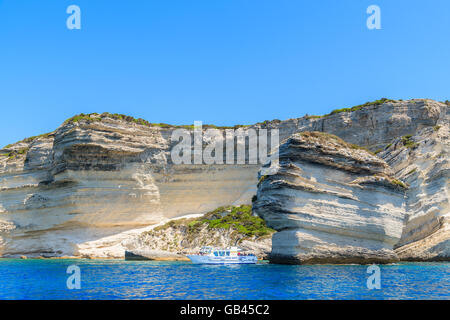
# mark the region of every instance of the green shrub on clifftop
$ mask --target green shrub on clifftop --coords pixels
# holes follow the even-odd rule
[[[337,109],[332,111],[328,114],[326,116],[335,114],[343,112],[350,112],[360,110],[364,108],[369,106],[378,105],[389,102],[396,102],[393,100],[385,98],[381,98],[381,99],[370,102],[366,102],[366,103],[348,108]]]
[[[144,119],[140,118],[136,118],[127,115],[121,114],[104,112],[103,114],[94,113],[86,114],[82,113],[66,120],[64,124],[72,123],[76,123],[82,120],[89,122],[94,122],[101,121],[105,118],[110,118],[116,120],[120,120],[141,125],[150,127],[169,128],[181,128],[190,130],[194,130],[194,125],[173,125],[165,123],[151,123]],[[243,127],[247,127],[247,125],[223,126],[219,126],[208,124],[204,124],[201,126],[205,129],[211,128],[212,129],[237,129]]]
[[[345,141],[337,136],[329,133],[317,131],[303,131],[305,132],[300,132],[300,135],[306,138],[313,138],[320,139],[318,140],[324,142],[332,140],[341,145],[355,150],[363,150],[373,155],[375,154],[368,149],[364,147],[355,144],[349,143]]]

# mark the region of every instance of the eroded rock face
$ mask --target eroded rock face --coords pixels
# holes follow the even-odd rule
[[[171,163],[170,152],[175,145],[170,140],[173,128],[152,127],[109,118],[98,121],[82,121],[64,124],[51,134],[17,143],[0,151],[0,256],[60,256],[67,255],[99,257],[120,257],[124,254],[122,242],[136,235],[140,230],[169,218],[191,214],[205,213],[221,206],[249,203],[251,198],[256,192],[258,165],[175,165]],[[373,151],[385,146],[394,139],[438,124],[447,109],[445,104],[430,100],[413,100],[390,102],[369,106],[354,112],[342,112],[319,118],[308,117],[257,124],[248,128],[279,129],[280,142],[299,131],[321,131],[333,133],[349,142],[368,147]],[[351,178],[364,178],[361,184],[370,184],[372,178],[351,171],[353,167],[369,172],[380,166],[373,164],[363,166],[345,162],[338,162],[343,167],[334,169],[329,172],[346,172],[345,181]],[[431,219],[428,230],[437,227],[437,219]],[[326,167],[331,162],[323,157],[321,166]],[[403,243],[407,243],[411,237],[406,235]],[[411,226],[414,231],[415,238],[419,229]],[[420,219],[407,218],[419,224]],[[360,190],[356,183],[352,188]],[[426,235],[429,231],[419,231]],[[377,184],[383,183],[381,177]]]
[[[358,149],[334,136],[317,132],[293,134],[279,149],[279,162],[270,163],[270,167],[261,170],[271,174],[261,176],[258,188],[257,200],[253,203],[254,212],[267,221],[268,225],[278,231],[273,238],[271,261],[277,263],[382,263],[399,261],[392,247],[400,240],[404,216],[404,189],[393,177],[388,165],[382,160],[362,149]]]
[[[341,138],[347,142],[366,147],[373,151],[383,148],[394,139],[405,135],[414,134],[423,128],[436,125],[442,115],[447,112],[448,106],[444,103],[428,99],[415,99],[404,101],[391,101],[380,104],[367,106],[359,110],[351,112],[337,112],[333,114],[321,117],[306,117],[279,122],[273,121],[267,126],[272,127],[280,127],[280,136],[287,137],[296,132],[303,131],[319,131],[333,134]]]
[[[374,165],[364,172],[360,170],[361,162],[356,161],[350,150],[339,148],[339,153],[329,148],[329,142],[321,142],[314,139],[308,142],[297,135],[280,148],[280,164],[272,163],[269,168],[263,168],[261,181],[258,190],[258,201],[254,204],[255,212],[263,216],[278,230],[273,239],[272,261],[283,263],[358,263],[387,262],[399,260],[424,261],[448,261],[450,248],[448,183],[449,179],[449,117],[448,104],[427,100],[415,100],[372,106],[356,112],[344,112],[319,119],[312,125],[303,125],[301,130],[310,129],[333,133],[350,142],[365,146],[372,150],[385,149],[377,155],[386,162],[381,166],[386,170],[383,175],[384,179],[379,179],[379,172],[372,176]],[[396,185],[403,180],[409,187],[399,195],[401,185],[391,192],[392,182]],[[372,163],[369,155],[362,163]],[[354,177],[358,170],[361,177]]]
[[[280,231],[273,237],[272,261],[284,263],[354,263],[389,262],[398,260],[417,261],[450,261],[449,195],[448,191],[449,175],[449,117],[448,108],[442,108],[435,125],[419,129],[415,134],[397,138],[375,157],[337,140],[320,133],[305,134],[295,134],[280,147],[280,160],[261,170],[261,178],[258,189],[258,198],[254,204],[255,212],[266,219],[270,225]],[[402,187],[402,181],[407,185],[406,189]]]
[[[395,175],[409,184],[409,188],[406,194],[406,217],[401,239],[396,245],[396,252],[402,260],[421,261],[450,261],[450,226],[449,189],[450,172],[449,153],[450,148],[449,127],[449,117],[448,113],[443,113],[436,126],[422,129],[416,135],[396,139],[389,148],[383,151],[380,155],[394,169]]]
[[[59,256],[124,257],[124,248],[121,243],[147,227],[173,217],[207,212],[224,205],[249,203],[256,190],[255,183],[259,165],[194,165],[188,164],[174,165],[169,154],[175,143],[171,141],[172,128],[151,127],[110,118],[106,118],[101,121],[82,121],[65,123],[52,134],[18,143],[0,151],[0,253],[3,257],[28,256]]]
[[[67,124],[59,128],[54,134],[16,145],[8,151],[13,155],[0,158],[0,201],[2,209],[1,219],[15,226],[11,232],[1,234],[3,241],[1,253],[4,257],[21,255],[34,256],[53,256],[78,255],[78,246],[82,243],[159,222],[162,218],[158,189],[146,163],[140,160],[140,155],[151,146],[159,149],[161,139],[151,131],[144,131],[137,127],[119,127],[114,122],[81,125],[77,124]]]

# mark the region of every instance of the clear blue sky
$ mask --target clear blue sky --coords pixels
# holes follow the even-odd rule
[[[333,109],[355,105],[383,97],[399,99],[417,98],[450,99],[450,0],[421,1],[405,0],[314,0],[131,0],[127,1],[79,0],[0,0],[0,146],[26,137],[52,131],[67,118],[79,113],[101,112],[124,113],[150,121],[177,124],[192,124],[194,120],[221,125],[247,124],[270,119],[286,119],[311,114],[324,114]],[[66,29],[66,8],[73,3],[81,7],[82,14],[82,30]],[[366,8],[373,3],[381,7],[382,30],[368,30],[366,26]]]

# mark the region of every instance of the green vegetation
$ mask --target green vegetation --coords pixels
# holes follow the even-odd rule
[[[268,123],[269,125],[271,121],[269,120],[264,120],[266,121],[256,123],[256,125],[266,125],[267,127]]]
[[[327,116],[343,112],[350,112],[360,110],[366,107],[371,106],[378,105],[389,102],[395,102],[395,100],[393,100],[385,98],[381,98],[381,99],[375,101],[367,102],[363,104],[351,107],[352,108],[347,108],[337,109],[332,111],[328,114],[325,116]]]
[[[416,144],[412,139],[412,135],[407,135],[402,137],[402,142],[405,147],[409,148],[413,148],[417,146],[417,142]]]
[[[30,143],[40,138],[44,138],[48,137],[54,133],[52,132],[48,133],[47,133],[36,136],[29,137],[17,142],[13,144],[8,144],[8,145],[3,148],[5,149],[9,149],[13,147],[15,145],[21,143]]]
[[[378,149],[373,153],[376,154],[377,154],[383,151],[385,149],[380,148],[382,149]]]
[[[192,235],[199,233],[200,229],[205,226],[209,229],[230,229],[247,238],[256,237],[258,238],[270,235],[276,230],[268,228],[264,220],[259,217],[252,215],[252,205],[242,205],[240,206],[234,206],[220,207],[210,212],[199,218],[191,219],[180,219],[171,221],[164,225],[154,229],[154,231],[159,231],[164,230],[170,227],[175,228],[183,226],[187,228],[187,233]]]
[[[242,205],[238,206],[221,207],[207,214],[201,218],[200,223],[208,223],[208,228],[212,229],[217,228],[229,229],[231,228],[248,237],[256,236],[257,237],[267,236],[275,231],[267,227],[265,221],[259,217],[252,215],[252,205]],[[222,213],[226,212],[226,214]]]
[[[21,142],[28,143],[30,143],[40,138],[46,138],[53,134],[53,132],[49,132],[51,133],[47,133],[36,136],[29,137],[22,140]]]
[[[320,140],[329,140],[331,139],[343,144],[344,144],[348,143],[346,142],[340,138],[332,134],[324,132],[316,131],[302,131],[304,132],[300,132],[300,135],[307,138],[317,138]]]
[[[393,178],[385,174],[381,173],[377,173],[373,176],[383,178],[393,186],[395,187],[399,187],[403,189],[408,189],[408,185],[401,181],[397,179],[393,179]]]
[[[22,155],[26,155],[30,149],[27,147],[16,150],[14,150],[12,151],[7,153],[1,154],[1,156],[8,157],[9,160],[15,159],[17,157]]]
[[[417,171],[417,168],[415,168],[411,170],[406,174],[409,175]]]
[[[401,181],[397,179],[393,179],[391,182],[395,185],[399,186],[404,189],[407,189],[408,188],[406,184]]]
[[[165,123],[151,123],[148,121],[141,118],[136,118],[122,114],[113,113],[113,114],[107,112],[100,114],[96,113],[84,114],[82,113],[66,120],[64,123],[66,124],[71,123],[76,123],[82,120],[89,122],[94,122],[101,121],[105,118],[110,118],[116,120],[120,120],[125,121],[129,123],[135,123],[141,125],[150,127],[171,128],[181,128],[190,130],[194,130],[194,125],[172,125]],[[202,127],[208,129],[208,128],[215,129],[235,129],[243,127],[247,127],[248,125],[222,126],[218,126],[206,124],[203,124]]]
[[[440,125],[435,125],[437,126],[433,126],[434,131],[438,131],[441,127]]]
[[[325,116],[317,115],[305,115],[305,118],[308,119],[316,119],[324,117]]]
[[[64,122],[65,124],[70,123],[76,123],[82,120],[90,122],[94,122],[101,121],[105,118],[109,118],[117,120],[122,120],[127,122],[134,123],[147,126],[152,126],[152,124],[144,119],[138,118],[137,119],[133,117],[121,114],[117,114],[117,113],[112,114],[107,112],[101,114],[95,113],[86,114],[82,113],[73,117],[68,119]]]
[[[332,134],[323,132],[315,131],[305,131],[300,133],[300,135],[305,137],[307,138],[311,138],[311,137],[319,139],[319,141],[325,142],[331,140],[333,140],[338,143],[345,147],[346,147],[357,150],[363,150],[373,155],[375,154],[366,148],[355,144],[353,144],[349,143],[336,136]]]
[[[259,187],[259,183],[260,185],[267,177],[267,175],[264,175],[260,177],[259,180],[257,184]]]
[[[203,128],[218,129],[232,129],[237,130],[235,129],[248,127],[251,125],[244,125],[226,126],[219,126],[208,124],[203,124],[202,126]],[[176,126],[179,127],[187,127],[185,126]],[[192,128],[193,130],[193,125]]]
[[[122,120],[128,122],[150,127],[168,128],[182,128],[191,130],[195,129],[193,125],[173,125],[165,123],[151,123],[145,119],[129,116],[122,114],[105,112],[103,113],[92,113],[86,114],[82,113],[74,116],[64,121],[64,124],[72,123],[76,123],[80,121],[94,122],[101,121],[105,118],[109,118],[117,120]],[[395,102],[395,100],[384,98],[369,102],[348,108],[336,109],[325,115],[305,115],[305,119],[319,119],[336,113],[357,111],[369,106],[378,105],[389,102]],[[208,128],[219,129],[235,129],[249,127],[249,125],[219,126],[208,124],[203,124],[203,128],[208,129]],[[42,137],[47,137],[53,134],[53,132],[27,138],[15,144],[22,142],[28,143]],[[281,123],[279,119],[267,120],[256,124],[263,125],[267,125],[271,123]],[[362,147],[354,145],[353,149],[366,149]],[[11,148],[14,144],[5,145],[5,149]],[[444,103],[450,105],[450,101],[447,99]],[[432,127],[437,131],[439,130],[439,126]],[[389,144],[386,148],[387,148],[391,145]],[[415,102],[412,99],[411,102]]]

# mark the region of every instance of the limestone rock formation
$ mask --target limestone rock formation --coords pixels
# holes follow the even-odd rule
[[[373,151],[383,148],[393,140],[400,137],[418,132],[420,129],[437,125],[438,122],[442,115],[446,113],[448,109],[448,104],[428,99],[396,100],[383,99],[378,101],[359,106],[332,111],[330,114],[322,116],[307,116],[300,118],[283,121],[272,121],[264,125],[266,127],[279,128],[280,132],[280,141],[296,132],[303,131],[317,131],[330,133],[335,135],[350,143],[366,147]]]
[[[450,261],[450,211],[449,196],[450,164],[449,159],[450,141],[449,118],[448,113],[443,113],[436,126],[424,128],[412,136],[405,136],[397,139],[379,155],[392,167],[396,176],[409,184],[409,188],[406,194],[406,218],[401,239],[396,245],[396,252],[402,260],[421,261]]]
[[[284,263],[343,263],[356,262],[360,263],[385,262],[400,260],[419,261],[450,261],[449,195],[448,191],[449,173],[449,104],[428,100],[412,100],[371,105],[354,112],[342,111],[318,119],[314,125],[304,125],[300,131],[310,128],[333,133],[347,141],[368,147],[384,160],[385,179],[380,179],[380,173],[367,177],[367,172],[356,178],[349,175],[354,164],[371,163],[370,157],[348,163],[350,150],[340,154],[329,149],[329,141],[313,139],[309,136],[309,143],[300,135],[295,135],[280,148],[280,163],[270,163],[267,168],[262,168],[255,211],[266,219],[275,229],[280,230],[273,238],[272,261]],[[400,188],[405,185],[403,201],[397,191],[387,191],[393,183]],[[367,217],[367,207],[355,205],[360,199],[373,210]],[[368,185],[374,190],[368,192]],[[353,217],[346,211],[353,212]]]
[[[151,125],[141,119],[131,121],[126,117],[103,114],[77,117],[66,122],[52,133],[27,139],[0,150],[0,255],[5,257],[22,256],[58,256],[123,257],[126,242],[156,224],[171,218],[207,212],[224,205],[249,203],[257,188],[259,164],[210,165],[173,164],[170,156],[175,144],[170,138],[175,127],[163,124]],[[429,236],[439,230],[432,239],[447,238],[445,226],[447,189],[447,153],[435,159],[442,159],[432,168],[428,160],[426,143],[415,151],[405,147],[406,151],[396,142],[389,148],[384,147],[394,140],[409,135],[418,141],[431,127],[442,126],[429,138],[436,142],[434,152],[448,147],[443,136],[448,134],[448,126],[442,124],[448,113],[448,104],[426,99],[395,101],[386,99],[349,109],[335,111],[325,116],[307,116],[297,119],[265,121],[242,129],[279,129],[280,142],[297,132],[316,131],[332,133],[348,142],[367,147],[371,150],[386,149],[380,156],[390,164],[397,179],[405,179],[418,194],[433,195],[434,200],[424,197],[419,204],[407,199],[405,207],[408,212],[416,208],[418,212],[404,216],[409,222],[399,243],[405,247],[396,249],[400,257],[419,258],[406,248],[421,239],[428,243]],[[423,259],[440,257],[449,247],[440,239],[437,245],[424,245]],[[420,162],[422,176],[417,171],[418,183],[409,180],[417,174],[405,175],[404,162]],[[355,182],[352,187],[371,185],[373,177],[360,177],[366,181]],[[389,232],[384,240],[390,244],[397,235]],[[344,172],[353,166],[343,162],[344,167],[336,170]],[[390,183],[379,178],[376,189],[381,191],[379,184]],[[322,159],[324,167],[331,160]],[[430,188],[437,188],[437,193],[430,192]],[[370,171],[378,165],[368,165]],[[395,199],[399,196],[394,192],[391,196]],[[437,183],[430,181],[433,175]],[[421,227],[422,220],[426,226]]]
[[[271,162],[269,168],[263,168],[262,172],[269,170],[270,174],[261,176],[258,188],[257,200],[253,203],[254,212],[267,221],[268,225],[278,231],[273,238],[272,252],[270,258],[272,262],[309,264],[314,263],[383,263],[399,261],[393,249],[401,237],[405,208],[404,204],[405,186],[402,182],[394,179],[388,165],[382,160],[363,149],[347,143],[335,136],[319,132],[305,132],[294,134],[279,148],[279,162]]]
[[[24,254],[31,256],[54,256],[77,255],[79,244],[115,234],[131,229],[159,222],[162,216],[159,199],[159,193],[145,162],[141,161],[140,156],[144,150],[161,148],[161,141],[158,136],[137,126],[124,127],[117,123],[104,121],[92,123],[80,124],[69,123],[62,126],[52,134],[27,140],[5,149],[7,153],[0,157],[0,201],[2,210],[1,219],[15,226],[13,230],[1,234],[3,245],[0,249],[2,256],[18,256]]]

